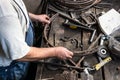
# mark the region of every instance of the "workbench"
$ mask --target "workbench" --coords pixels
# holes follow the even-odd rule
[[[52,16],[51,17],[57,13],[59,13],[59,15],[53,19],[52,18],[52,22],[50,25],[51,27],[47,29],[47,28],[43,31],[43,35],[41,47],[50,47],[59,46],[63,46],[67,48],[75,53],[77,53],[80,51],[84,51],[89,49],[93,49],[91,51],[87,52],[87,51],[82,54],[77,54],[77,56],[74,56],[72,60],[74,61],[72,64],[72,66],[80,61],[81,61],[79,65],[81,67],[85,66],[89,66],[90,67],[95,65],[100,62],[98,58],[97,56],[96,58],[96,50],[95,50],[98,45],[99,47],[99,40],[91,47],[92,42],[96,41],[100,34],[103,34],[99,27],[96,27],[99,25],[94,24],[94,27],[91,29],[95,29],[96,31],[94,35],[93,34],[93,32],[87,28],[87,29],[82,28],[80,27],[79,29],[78,25],[81,24],[81,26],[86,26],[78,22],[73,20],[74,19],[68,18],[71,16],[66,16],[63,11],[63,13],[60,11],[56,11],[52,6],[52,8],[50,7],[46,13],[51,15],[52,12]],[[52,67],[52,71],[48,63],[44,63],[47,59],[43,60],[41,60],[41,61],[37,63],[37,69],[36,76],[35,80],[87,80],[85,75],[82,76],[81,71],[79,74],[79,70],[77,73],[76,70],[73,68],[68,70],[65,68],[59,69],[60,67],[58,64],[56,67]],[[111,58],[112,56],[112,61],[111,61],[103,66],[103,67],[96,71],[92,74],[94,79],[90,79],[93,80],[120,80],[120,58],[110,53]],[[66,20],[73,22],[72,28],[62,24],[66,22]],[[120,1],[116,0],[113,0],[113,1],[116,5],[118,1],[119,3]],[[93,9],[92,9],[90,10],[93,11],[97,11]],[[117,6],[115,6],[115,8],[120,8]],[[112,2],[111,0],[109,1],[109,0],[107,1],[113,3]],[[45,25],[47,26],[45,27],[49,27],[49,25]],[[97,10],[99,12],[102,10]],[[91,35],[92,37],[93,35],[92,39],[91,41]],[[81,55],[85,55],[83,56],[81,58]],[[74,23],[77,24],[77,25],[74,25]],[[92,52],[93,50],[93,53],[88,53],[91,52]],[[50,31],[47,30],[50,29]],[[54,26],[54,28],[52,27]],[[69,62],[68,63],[69,65]]]

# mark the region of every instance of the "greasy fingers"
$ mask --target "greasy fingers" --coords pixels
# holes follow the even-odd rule
[[[63,47],[55,47],[55,51],[56,57],[60,58],[61,59],[67,59],[72,58],[73,54],[72,52],[67,49]]]

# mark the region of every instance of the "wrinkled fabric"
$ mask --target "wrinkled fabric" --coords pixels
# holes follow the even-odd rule
[[[26,33],[28,29],[29,25],[29,17],[27,13],[27,11],[24,4],[22,0],[0,0],[0,66],[9,66],[12,61],[18,59],[19,59],[23,57],[30,51],[30,47],[26,44],[25,39]]]
[[[29,62],[21,62],[13,61],[10,66],[4,67],[0,67],[0,80],[24,80],[24,79],[26,76],[28,70],[29,64]],[[34,35],[33,34],[33,26],[31,21],[29,27],[29,28],[27,32],[26,38],[25,42],[26,41],[29,46],[32,46],[33,44]]]
[[[26,76],[29,65],[29,63],[27,62],[19,62],[13,61],[10,66],[4,67],[0,67],[0,80],[24,80],[25,76]]]

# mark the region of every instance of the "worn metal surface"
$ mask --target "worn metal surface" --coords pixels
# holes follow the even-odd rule
[[[105,12],[114,7],[115,9],[119,10],[120,6],[116,3],[119,2],[120,4],[120,1],[118,0],[106,0],[91,8],[81,12],[82,11],[78,12],[80,11],[73,13],[69,13],[65,11],[62,11],[58,9],[51,5],[52,4],[47,5],[47,8],[46,13],[51,17],[52,21],[50,25],[46,25],[44,29],[44,33],[41,47],[46,47],[63,46],[74,52],[74,56],[72,59],[68,60],[60,61],[62,60],[54,60],[52,61],[48,59],[38,62],[38,67],[36,75],[36,80],[119,80],[120,75],[119,72],[119,63],[117,59],[116,58],[118,57],[113,58],[113,61],[109,63],[103,67],[99,70],[88,73],[87,75],[92,78],[87,79],[85,75],[87,74],[82,74],[80,74],[85,72],[84,69],[87,68],[85,67],[90,68],[94,66],[100,62],[100,60],[97,54],[96,53],[98,50],[100,42],[99,42],[102,35],[103,34],[98,23],[97,17],[104,11]],[[116,67],[118,67],[118,70],[116,70]],[[114,4],[117,4],[115,7]],[[57,15],[57,17],[54,16]]]

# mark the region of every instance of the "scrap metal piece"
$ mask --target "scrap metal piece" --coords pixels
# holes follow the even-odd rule
[[[91,49],[89,49],[82,51],[73,51],[74,54],[75,52],[74,56],[85,56],[93,54],[98,51],[99,46],[97,46]]]
[[[115,31],[110,35],[108,40],[109,42],[108,47],[112,54],[114,54],[118,56],[119,58],[120,56],[120,27],[119,29]]]
[[[46,40],[49,46],[53,47],[55,45],[53,45],[48,41],[47,34],[47,28],[49,28],[49,24],[46,24],[43,32],[44,34],[43,33],[44,37],[45,41]],[[57,13],[50,18],[50,22],[53,21],[57,16],[58,18],[59,13]]]
[[[48,62],[46,61],[42,62],[44,61],[40,61],[37,63],[40,63],[50,65],[55,66],[61,68],[65,68],[69,70],[74,69],[79,71],[83,71],[85,69],[81,67],[79,67],[68,65],[61,64]]]
[[[89,73],[90,68],[85,68],[84,71],[86,75],[86,77],[87,79],[85,80],[94,80],[93,75]]]
[[[99,63],[94,66],[95,70],[97,70],[97,71],[107,63],[111,61],[113,59],[110,57],[108,57],[106,58]]]
[[[54,80],[78,80],[78,73],[75,71],[70,71],[72,72],[65,71],[65,72],[61,74],[57,74],[54,76]]]
[[[73,12],[82,11],[90,8],[100,2],[102,0],[51,0],[49,1],[51,5],[60,10],[64,11]]]
[[[100,46],[98,49],[98,53],[97,51],[98,56],[102,57],[100,58],[105,58],[109,56],[108,51],[108,49],[104,46]]]

